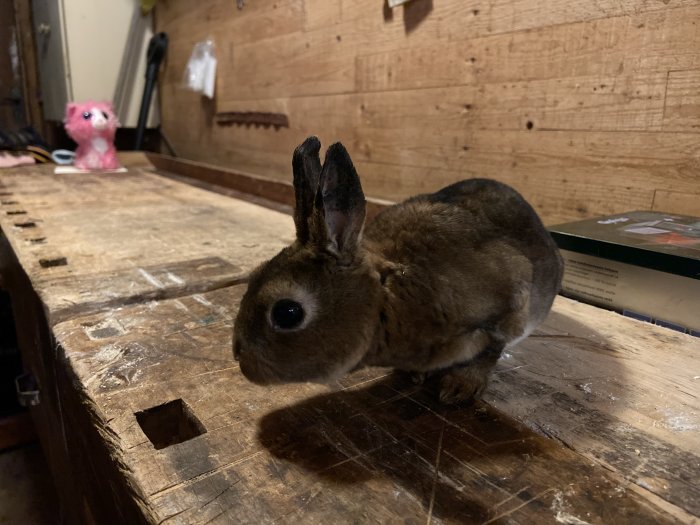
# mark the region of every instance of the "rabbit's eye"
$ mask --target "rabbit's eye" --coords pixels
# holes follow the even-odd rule
[[[84,112],[82,115],[82,116],[85,120],[89,120],[91,118],[92,114],[89,112]]]
[[[273,324],[277,328],[289,330],[298,327],[302,322],[304,318],[304,311],[302,305],[295,301],[288,299],[283,299],[274,304],[272,309],[271,316]]]

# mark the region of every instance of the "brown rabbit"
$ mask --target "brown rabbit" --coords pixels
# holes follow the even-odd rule
[[[430,375],[439,381],[440,399],[446,402],[468,401],[482,394],[489,374],[504,349],[527,336],[546,316],[561,285],[562,261],[554,243],[531,206],[514,189],[493,180],[477,179],[461,181],[432,194],[418,196],[384,210],[365,229],[365,200],[358,175],[345,148],[339,142],[329,148],[322,168],[319,158],[320,142],[312,136],[295,150],[293,159],[296,241],[252,274],[235,323],[234,354],[245,377],[258,384],[333,380],[359,366],[386,366]]]

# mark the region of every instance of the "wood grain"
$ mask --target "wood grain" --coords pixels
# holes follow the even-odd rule
[[[185,158],[216,164],[278,180],[288,180],[289,154],[307,135],[317,134],[325,144],[340,140],[348,146],[356,162],[366,167],[363,183],[368,195],[394,201],[474,175],[508,180],[530,198],[548,223],[639,208],[651,208],[655,190],[696,194],[699,153],[695,118],[698,69],[700,65],[700,6],[691,1],[656,2],[641,0],[618,2],[536,2],[529,0],[446,2],[416,1],[391,11],[372,0],[322,2],[309,0],[303,3],[303,28],[291,29],[287,23],[295,17],[265,19],[281,29],[277,35],[261,32],[240,38],[228,29],[226,14],[218,23],[201,18],[208,11],[175,2],[161,5],[164,29],[196,36],[214,31],[222,53],[216,103],[206,104],[177,86],[191,47],[185,38],[174,38],[160,94],[178,112],[163,112],[164,131]],[[261,111],[281,113],[288,117],[289,129],[275,130],[252,126],[217,127],[213,122],[216,111]],[[271,6],[263,2],[246,14],[249,24]]]
[[[691,215],[697,214],[698,201],[700,203],[700,193],[695,194],[662,190],[656,190],[654,194],[654,199],[652,205],[652,210],[657,211],[661,211],[680,214]]]
[[[700,145],[694,133],[543,130],[538,127],[542,121],[517,109],[516,98],[512,98],[512,111],[487,112],[462,88],[434,88],[430,99],[421,99],[420,92],[382,93],[318,97],[299,97],[258,103],[272,107],[283,107],[290,120],[290,128],[282,130],[243,128],[230,129],[226,138],[212,129],[205,131],[211,148],[217,151],[218,162],[245,171],[288,182],[290,153],[307,135],[317,134],[325,145],[338,140],[346,144],[360,171],[366,194],[388,200],[398,201],[417,193],[436,190],[452,182],[474,176],[492,177],[512,184],[536,203],[536,208],[548,224],[579,218],[651,207],[655,189],[697,193],[697,173]],[[182,144],[184,157],[197,158],[199,145],[196,127],[179,127],[172,137]],[[480,121],[493,128],[488,116],[501,119],[513,131],[477,130],[471,127]],[[576,112],[554,108],[540,116],[558,125]],[[634,125],[635,114],[622,110],[621,117]],[[589,101],[595,102],[598,94],[591,89]],[[600,120],[612,126],[612,114]],[[533,129],[527,130],[528,117],[532,117]],[[247,103],[239,102],[236,107],[245,108]],[[657,111],[655,119],[660,123],[661,113]],[[604,93],[603,100],[614,95]],[[587,114],[596,114],[592,106]]]
[[[94,311],[121,304],[217,288],[242,281],[253,268],[291,242],[294,237],[292,221],[284,214],[209,192],[151,173],[145,168],[132,168],[128,173],[101,174],[54,175],[52,165],[4,172],[1,178],[4,192],[11,194],[13,204],[0,204],[0,224],[19,261],[45,305],[51,322],[71,316],[81,311]]]
[[[528,522],[561,519],[623,523],[688,522],[697,510],[697,486],[690,481],[697,472],[699,419],[690,370],[699,350],[697,340],[565,299],[558,299],[548,322],[520,348],[505,355],[485,399],[497,407],[448,408],[437,405],[431,392],[381,370],[360,371],[342,381],[333,392],[320,385],[292,385],[270,388],[254,387],[244,380],[231,357],[232,321],[244,287],[233,288],[71,320],[57,326],[54,331],[102,435],[120,436],[107,442],[113,459],[141,490],[150,519],[187,523],[282,520],[315,523],[398,519],[487,522],[505,518]],[[134,413],[181,397],[206,427],[205,435],[156,451],[136,423]],[[99,338],[89,336],[93,327],[107,323],[123,327],[121,334]],[[663,392],[663,405],[656,401]]]
[[[341,22],[341,2],[330,2],[326,0],[303,0],[304,12],[304,30],[309,30],[321,27],[327,27]]]
[[[319,30],[290,34],[274,38],[231,46],[223,50],[221,66],[225,72],[219,83],[221,95],[219,99],[231,97],[235,100],[273,98],[285,94],[289,96],[350,92],[355,84],[354,54],[352,43],[339,34],[324,28]],[[232,111],[228,107],[219,106],[220,111]]]
[[[0,227],[0,269],[21,319],[20,345],[42,388],[42,403],[35,409],[38,430],[54,471],[61,474],[61,499],[72,504],[71,522],[175,523],[404,521],[479,522],[692,523],[698,513],[697,465],[700,454],[700,411],[694,373],[700,354],[698,339],[558,297],[547,321],[528,339],[502,357],[483,403],[473,407],[442,407],[431,390],[383,369],[360,370],[329,387],[306,384],[261,388],[246,382],[232,357],[233,321],[246,286],[238,284],[253,264],[277,250],[285,231],[292,233],[291,217],[162,177],[143,167],[115,175],[54,176],[48,167],[8,170],[0,174]],[[166,447],[146,434],[136,415],[173,401],[193,414],[202,433]],[[224,178],[253,186],[264,183],[230,172]],[[216,182],[217,172],[192,163],[188,167]],[[599,152],[615,146],[601,142]]]
[[[58,489],[69,523],[113,522],[144,523],[138,490],[122,480],[113,481],[128,494],[116,500],[98,490],[99,483],[81,485],[74,458],[88,453],[101,472],[100,462],[111,464],[102,436],[89,442],[82,434],[67,442],[70,427],[79,424],[88,429],[92,414],[82,409],[83,398],[72,390],[73,380],[56,354],[50,325],[73,316],[108,309],[119,309],[125,305],[219,288],[243,281],[251,269],[293,240],[293,221],[287,215],[214,193],[154,174],[143,154],[121,156],[130,169],[127,173],[54,175],[52,165],[3,170],[0,176],[0,274],[11,296],[24,366],[35,375],[41,389],[41,403],[30,409],[52,471],[60,481]],[[120,326],[93,327],[93,337],[119,333]],[[109,508],[108,514],[92,515],[100,509]]]
[[[663,125],[664,129],[682,131],[700,132],[700,69],[684,71],[669,71]]]
[[[606,18],[576,23],[541,27],[529,31],[470,38],[463,32],[452,38],[415,48],[398,47],[388,51],[364,54],[357,57],[357,91],[377,91],[516,81],[559,79],[594,75],[602,78],[622,75],[696,68],[700,57],[694,49],[700,37],[693,23],[700,15],[698,5],[685,8],[636,13],[629,16]]]

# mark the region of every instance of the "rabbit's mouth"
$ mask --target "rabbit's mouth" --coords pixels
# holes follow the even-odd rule
[[[272,375],[264,373],[265,366],[258,359],[252,358],[245,358],[245,357],[239,360],[240,370],[244,377],[255,384],[264,386],[282,382],[276,379]]]
[[[255,384],[263,386],[267,385],[280,384],[285,382],[274,372],[273,367],[260,356],[248,348],[244,348],[243,344],[238,340],[236,340],[233,347],[234,358],[239,364],[240,370],[244,377]]]

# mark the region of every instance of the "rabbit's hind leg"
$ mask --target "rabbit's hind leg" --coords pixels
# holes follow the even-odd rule
[[[505,345],[501,344],[495,344],[486,348],[474,358],[467,362],[454,365],[435,374],[439,387],[439,400],[446,404],[470,404],[480,398],[488,383],[488,376],[498,360]]]

